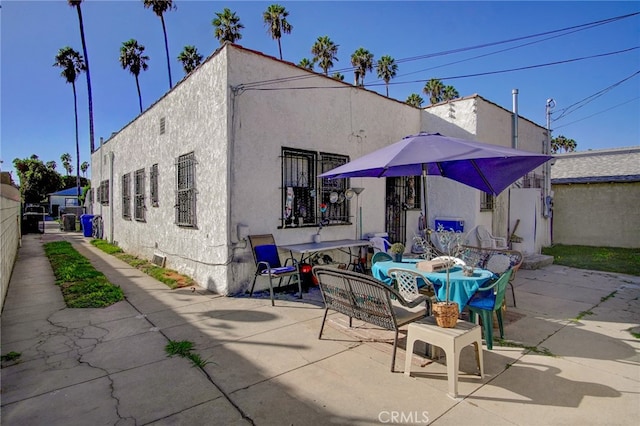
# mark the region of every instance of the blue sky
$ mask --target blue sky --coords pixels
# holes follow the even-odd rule
[[[339,46],[337,61],[332,71],[340,71],[348,82],[354,81],[349,57],[360,46],[374,54],[374,60],[388,54],[399,62],[398,74],[390,87],[390,96],[403,101],[412,93],[419,93],[428,103],[428,97],[421,92],[427,79],[436,77],[455,87],[462,96],[476,94],[511,110],[513,88],[519,89],[519,114],[539,124],[546,125],[545,104],[549,97],[556,101],[551,124],[554,136],[562,135],[575,140],[579,151],[640,145],[640,73],[640,14],[580,31],[558,33],[449,54],[440,53],[534,35],[640,12],[640,4],[634,1],[608,2],[502,2],[421,1],[407,2],[283,1],[294,31],[281,39],[284,60],[297,63],[304,57],[311,58],[310,49],[317,37],[327,35]],[[13,159],[37,155],[44,161],[55,160],[62,172],[60,156],[67,151],[75,158],[75,135],[72,90],[52,64],[59,49],[68,45],[82,53],[76,10],[60,0],[32,1],[2,0],[1,5],[1,148],[2,170],[13,170]],[[140,113],[134,77],[118,63],[120,44],[133,37],[146,47],[145,53],[150,57],[149,69],[139,75],[144,109],[169,90],[161,22],[140,0],[101,1],[87,0],[82,5],[92,82],[96,143],[123,127]],[[174,86],[185,74],[176,58],[186,44],[195,45],[206,58],[220,45],[213,35],[212,19],[227,6],[238,14],[244,27],[239,45],[278,57],[277,43],[267,34],[261,15],[272,2],[174,1],[178,9],[165,14]],[[80,161],[90,161],[86,80],[84,74],[77,80],[81,154]],[[385,89],[374,73],[366,75],[365,84],[383,95]],[[531,67],[630,49],[626,52],[544,67]],[[530,69],[501,73],[495,72],[524,67]],[[558,118],[566,107],[569,113]]]

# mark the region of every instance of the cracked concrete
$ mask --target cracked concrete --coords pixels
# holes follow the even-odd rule
[[[417,352],[413,356],[411,377],[403,376],[405,333],[401,334],[395,373],[389,373],[392,335],[354,320],[354,329],[347,328],[345,317],[331,313],[321,341],[317,336],[324,311],[316,290],[299,300],[280,294],[273,308],[267,298],[223,297],[204,291],[172,290],[115,258],[98,251],[79,235],[55,233],[42,235],[26,235],[15,266],[1,318],[2,354],[20,352],[19,360],[1,362],[2,425],[131,425],[360,424],[397,423],[391,416],[413,424],[456,424],[473,419],[474,424],[538,425],[543,424],[619,425],[634,424],[640,416],[640,340],[630,332],[640,330],[640,277],[579,270],[553,265],[536,270],[520,270],[515,282],[519,308],[507,307],[505,334],[509,342],[484,352],[485,378],[476,377],[472,348],[464,348],[460,359],[459,399],[448,398],[445,360],[427,360]],[[122,286],[126,300],[103,309],[67,309],[42,248],[42,243],[57,238],[67,239],[115,284]],[[199,369],[186,358],[167,356],[164,349],[169,340],[190,340],[206,364]]]

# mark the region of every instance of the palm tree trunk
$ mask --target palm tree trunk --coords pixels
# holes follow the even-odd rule
[[[81,195],[80,184],[79,168],[80,162],[79,134],[78,125],[78,119],[77,98],[75,82],[72,84],[74,99],[74,104],[75,126],[76,151],[76,182],[78,202],[79,204],[79,199]]]
[[[93,153],[95,148],[94,139],[94,122],[93,115],[92,92],[91,80],[90,76],[89,63],[86,44],[83,23],[81,8],[80,4],[77,5],[77,10],[80,28],[81,38],[83,48],[83,52],[86,68],[86,76],[88,92],[89,121],[90,141],[90,152]]]
[[[280,60],[282,60],[283,59],[282,55],[281,42],[279,37],[278,39],[278,44]]]
[[[136,75],[135,77],[137,89],[138,94],[139,98],[139,101],[140,113],[144,112],[143,111],[142,102],[141,93],[138,76]]]
[[[165,22],[163,16],[164,15],[160,15],[163,30],[165,46],[166,55],[167,59],[167,63],[169,80],[170,90],[172,87],[172,78],[171,74],[170,61],[167,36]]]
[[[386,88],[386,97],[389,97],[388,83],[385,84]]]

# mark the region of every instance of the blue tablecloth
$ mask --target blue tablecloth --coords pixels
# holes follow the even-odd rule
[[[489,280],[496,277],[491,271],[475,268],[473,276],[468,277],[464,275],[461,267],[453,267],[449,274],[450,290],[450,301],[458,303],[460,311],[466,306],[469,300],[482,285]],[[388,275],[388,271],[393,268],[402,268],[417,271],[428,279],[434,286],[436,297],[440,302],[446,300],[446,288],[447,272],[427,272],[417,269],[416,264],[419,261],[414,259],[401,262],[384,261],[375,263],[372,267],[372,275],[377,279],[391,286],[392,282],[392,278]]]

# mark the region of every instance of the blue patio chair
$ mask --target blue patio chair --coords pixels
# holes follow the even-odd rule
[[[513,270],[509,268],[494,282],[486,286],[480,287],[467,304],[470,314],[470,322],[475,322],[475,315],[478,314],[481,318],[484,336],[488,350],[492,350],[493,340],[493,312],[496,312],[497,319],[499,325],[500,337],[504,339],[504,334],[502,312],[502,307],[507,286]]]
[[[297,281],[299,293],[299,298],[302,298],[302,286],[298,262],[294,259],[287,259],[283,267],[280,261],[278,250],[275,240],[272,234],[265,234],[261,235],[252,235],[248,237],[251,245],[254,258],[256,264],[256,268],[249,296],[252,296],[257,278],[260,276],[269,278],[269,284],[271,303],[274,307],[274,296],[273,283],[274,279],[278,279],[278,288],[282,283],[282,279],[288,276],[288,284],[292,283],[290,278],[294,277]],[[293,263],[288,265],[289,260]]]

